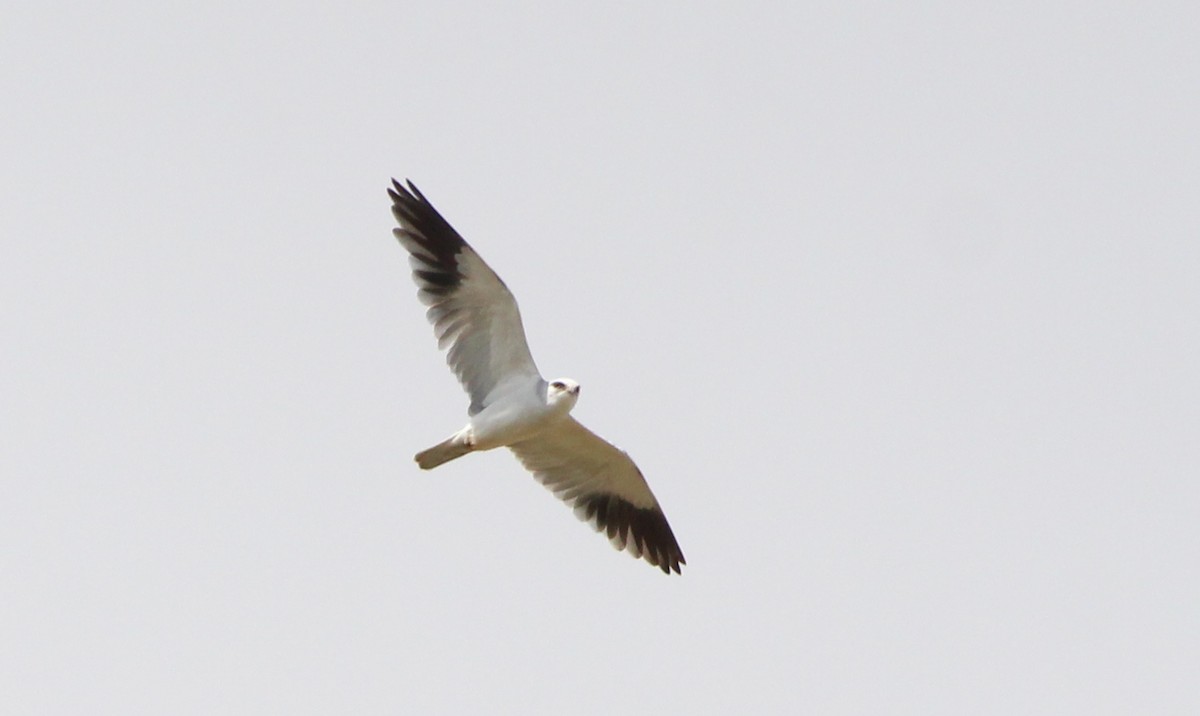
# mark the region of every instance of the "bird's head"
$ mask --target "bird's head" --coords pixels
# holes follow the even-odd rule
[[[565,378],[560,378],[548,383],[546,400],[548,404],[561,409],[565,412],[569,412],[574,406],[580,394],[580,386],[576,381]]]

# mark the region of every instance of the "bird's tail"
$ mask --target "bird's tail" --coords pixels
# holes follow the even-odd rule
[[[415,459],[420,468],[428,470],[455,459],[474,450],[463,433],[457,433],[444,441],[434,446],[416,454]]]

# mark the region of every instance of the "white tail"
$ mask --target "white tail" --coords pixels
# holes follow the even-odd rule
[[[466,441],[461,434],[457,434],[434,446],[416,454],[415,459],[420,468],[428,470],[464,455],[472,451],[472,447]]]

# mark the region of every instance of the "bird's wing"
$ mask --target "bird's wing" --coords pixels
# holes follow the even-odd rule
[[[605,532],[614,546],[659,567],[665,573],[680,572],[680,564],[687,564],[665,516],[642,474],[628,454],[593,433],[572,418],[568,416],[530,439],[509,446],[523,464],[537,479],[571,507],[580,519],[590,522],[596,530]]]
[[[410,180],[406,187],[394,180],[388,191],[393,203],[392,211],[400,226],[392,232],[410,254],[410,263],[419,298],[428,307],[427,316],[434,327],[440,349],[449,346],[447,361],[471,398],[470,414],[474,415],[488,405],[497,388],[513,380],[526,383],[541,378],[529,350],[516,301],[503,282],[425,198]]]

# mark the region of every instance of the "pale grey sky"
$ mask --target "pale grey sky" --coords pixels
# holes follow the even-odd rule
[[[1188,714],[1200,711],[1200,288],[1200,13],[1189,3],[855,4],[535,3],[383,3],[346,6],[116,3],[91,8],[47,3],[7,9],[0,30],[0,190],[0,366],[0,473],[0,711],[7,713],[439,713]],[[576,416],[632,453],[651,482],[689,560],[682,577],[670,577],[611,549],[502,452],[475,455],[423,474],[411,456],[462,425],[467,401],[438,353],[395,240],[385,188],[391,176],[411,177],[518,295],[538,366],[584,384]]]

